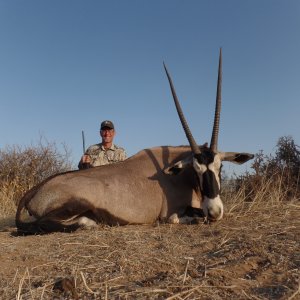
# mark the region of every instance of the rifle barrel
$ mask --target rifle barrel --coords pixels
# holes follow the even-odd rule
[[[86,150],[85,149],[85,139],[84,132],[82,129],[82,138],[83,148],[83,152],[84,154]]]

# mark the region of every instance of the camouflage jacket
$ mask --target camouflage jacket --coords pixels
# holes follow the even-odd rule
[[[105,149],[102,143],[101,143],[90,146],[86,151],[85,154],[90,156],[91,160],[91,162],[88,167],[87,165],[80,162],[79,161],[78,168],[81,169],[87,168],[89,167],[93,167],[110,164],[125,160],[127,157],[126,153],[124,149],[114,144],[109,149]]]

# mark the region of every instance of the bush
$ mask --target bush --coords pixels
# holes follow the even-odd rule
[[[46,178],[54,174],[66,171],[71,169],[72,165],[69,158],[70,154],[67,148],[64,145],[64,153],[59,152],[55,143],[44,142],[41,138],[36,146],[23,147],[17,146],[9,146],[2,150],[0,150],[0,198],[1,202],[0,207],[0,215],[6,215],[10,212],[13,212],[23,194],[31,188]]]
[[[300,191],[299,187],[300,173],[300,152],[299,147],[290,136],[279,137],[276,147],[275,155],[264,155],[262,150],[256,154],[254,161],[251,167],[254,171],[254,173],[247,173],[237,177],[234,181],[234,190],[240,194],[242,194],[244,200],[253,202],[254,201],[267,199],[273,202],[276,202],[284,200],[291,200],[300,199]]]

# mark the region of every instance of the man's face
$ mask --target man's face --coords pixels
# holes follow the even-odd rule
[[[115,135],[115,130],[113,129],[107,128],[109,127],[104,127],[104,128],[100,130],[100,135],[102,138],[102,142],[105,143],[112,143],[113,141],[113,139]]]

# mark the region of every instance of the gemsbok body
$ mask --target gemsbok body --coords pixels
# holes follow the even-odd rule
[[[73,230],[81,226],[88,226],[102,223],[110,225],[141,224],[153,223],[158,220],[165,220],[175,223],[179,223],[186,219],[185,214],[191,207],[202,208],[205,220],[210,221],[216,221],[221,219],[223,215],[223,204],[220,196],[221,184],[220,179],[221,161],[229,161],[241,164],[254,157],[251,153],[219,152],[217,148],[221,103],[222,59],[222,53],[220,49],[217,93],[214,123],[210,145],[199,146],[194,140],[183,114],[170,76],[165,65],[164,65],[178,114],[190,146],[180,146],[176,147],[164,146],[142,150],[135,155],[122,162],[78,171],[73,171],[55,175],[47,179],[27,192],[19,202],[16,217],[16,224],[19,232],[30,233]]]

